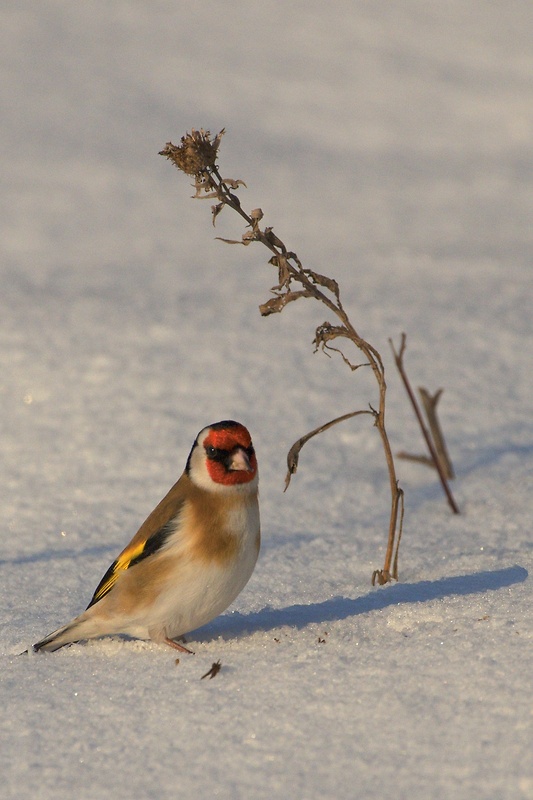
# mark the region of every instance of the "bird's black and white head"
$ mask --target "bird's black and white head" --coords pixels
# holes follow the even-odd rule
[[[232,420],[225,420],[208,426],[199,433],[188,458],[186,472],[194,484],[208,491],[231,493],[253,493],[257,491],[258,479],[257,461],[250,434],[245,426]]]

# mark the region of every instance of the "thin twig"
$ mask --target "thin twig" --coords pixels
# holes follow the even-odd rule
[[[446,445],[444,437],[439,421],[437,413],[437,406],[443,392],[442,387],[432,396],[429,391],[423,387],[418,387],[418,390],[428,423],[433,443],[444,473],[447,479],[451,480],[455,477],[453,468]]]
[[[459,514],[460,512],[449,486],[429,432],[426,426],[420,409],[406,373],[403,360],[406,347],[406,335],[402,332],[400,348],[397,352],[391,339],[389,341],[394,356],[395,362],[414,410],[429,451],[438,473],[439,477],[441,483],[449,504],[454,513]]]
[[[366,414],[370,414],[375,416],[375,412],[368,410],[360,410],[345,414],[322,425],[313,430],[297,440],[291,447],[287,455],[287,465],[288,469],[285,480],[285,492],[288,488],[292,475],[296,473],[298,465],[300,451],[307,442],[316,435],[321,433],[336,424],[358,415]]]
[[[435,470],[435,464],[433,460],[429,457],[424,455],[417,455],[409,453],[405,451],[399,451],[396,455],[398,459],[414,462],[428,467]]]

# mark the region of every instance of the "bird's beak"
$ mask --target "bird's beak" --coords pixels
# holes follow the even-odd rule
[[[253,468],[251,465],[250,460],[245,450],[241,448],[237,448],[232,455],[230,463],[228,469],[231,471],[239,471],[252,472]]]

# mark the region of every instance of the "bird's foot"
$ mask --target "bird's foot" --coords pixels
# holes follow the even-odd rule
[[[166,637],[163,641],[171,647],[181,652],[185,652],[191,654],[195,652],[188,648],[172,639]]]

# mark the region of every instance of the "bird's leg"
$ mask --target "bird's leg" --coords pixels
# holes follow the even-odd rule
[[[167,637],[165,637],[163,641],[171,647],[181,652],[185,652],[190,654],[194,654],[194,651],[190,650],[190,649]]]

